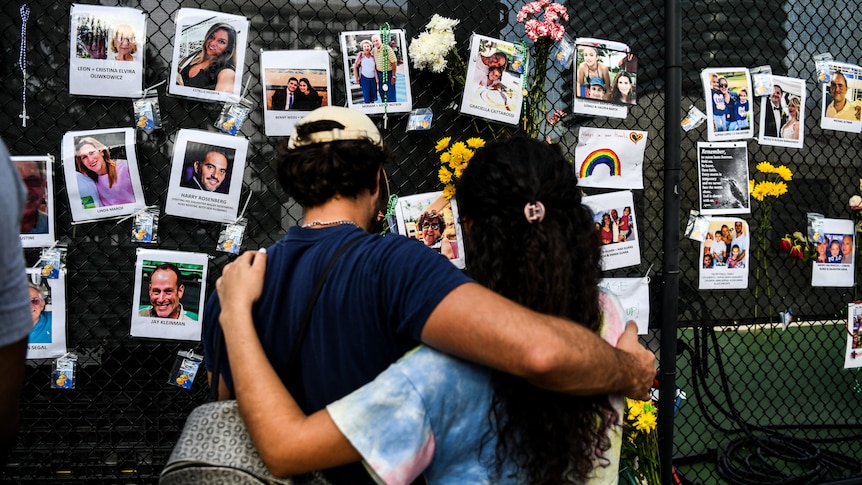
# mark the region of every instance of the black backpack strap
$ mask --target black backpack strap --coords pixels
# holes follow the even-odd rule
[[[292,347],[289,360],[288,369],[296,369],[299,358],[299,350],[303,342],[309,326],[312,312],[329,272],[344,253],[367,234],[363,233],[346,242],[334,253],[317,281],[301,318],[300,328]],[[213,350],[215,357],[210,385],[209,402],[218,401],[218,392],[222,355],[222,349],[224,345],[224,336],[220,323],[215,328],[215,340]]]
[[[311,318],[312,312],[320,295],[326,279],[329,273],[343,254],[351,247],[368,234],[362,234],[348,241],[336,251],[323,271],[317,281],[301,318],[301,324],[298,332],[294,340],[290,355],[288,362],[288,369],[295,371],[298,367],[299,355],[299,351],[307,333]]]

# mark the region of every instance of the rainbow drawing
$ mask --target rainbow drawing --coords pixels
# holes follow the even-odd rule
[[[597,167],[603,165],[607,165],[610,171],[610,176],[621,176],[621,163],[619,157],[613,150],[607,148],[603,148],[594,151],[586,157],[580,169],[580,178],[585,178],[591,176]]]

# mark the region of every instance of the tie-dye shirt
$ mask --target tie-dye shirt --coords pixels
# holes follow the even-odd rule
[[[481,446],[484,435],[491,429],[488,413],[493,395],[490,370],[420,345],[370,383],[326,407],[337,426],[362,456],[364,465],[380,484],[408,484],[423,473],[428,484],[516,484],[524,481],[513,476],[514,465],[510,466],[497,478],[493,473],[495,437]],[[615,345],[624,330],[624,313],[617,299],[610,294],[600,293],[600,302],[603,314],[602,338]],[[590,484],[617,484],[621,443],[621,427],[610,429],[611,449],[602,457],[611,463],[606,467],[597,467]],[[622,397],[612,397],[612,403],[621,418],[623,413]]]

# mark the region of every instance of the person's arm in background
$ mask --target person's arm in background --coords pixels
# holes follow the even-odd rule
[[[635,323],[630,322],[615,348],[589,329],[566,320],[537,313],[513,302],[475,283],[467,283],[456,288],[445,297],[431,314],[421,334],[424,343],[441,351],[524,378],[538,387],[575,395],[620,394],[639,399],[645,399],[655,376],[655,355],[639,344]]]
[[[19,234],[25,194],[18,172],[14,167],[4,144],[0,140],[0,275],[0,293],[4,295],[0,303],[0,397],[0,462],[0,469],[5,464],[8,454],[14,446],[19,419],[19,401],[26,363],[27,338],[32,327],[28,289],[23,254]]]

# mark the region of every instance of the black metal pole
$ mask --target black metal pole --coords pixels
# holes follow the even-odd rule
[[[665,0],[665,94],[664,130],[665,134],[664,153],[663,262],[662,270],[663,302],[661,314],[659,395],[658,424],[660,467],[663,484],[673,484],[672,461],[673,456],[674,406],[676,395],[677,320],[678,316],[679,276],[680,208],[679,188],[681,161],[681,108],[682,86],[681,47],[681,9],[679,0]]]

